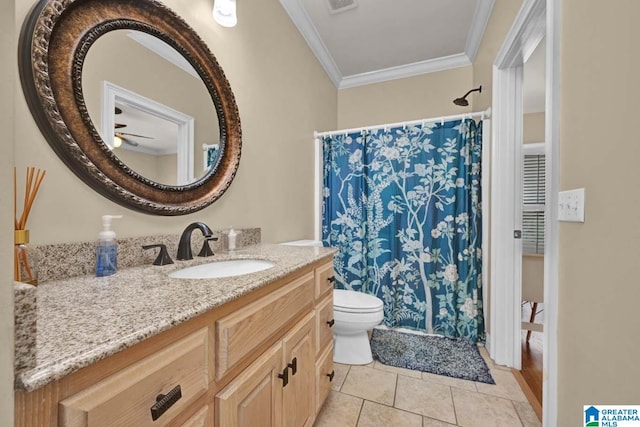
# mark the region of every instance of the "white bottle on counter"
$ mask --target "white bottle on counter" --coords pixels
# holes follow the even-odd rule
[[[227,233],[227,250],[230,251],[234,251],[236,248],[236,238],[239,233],[240,235],[240,232],[235,231],[232,226],[231,226]]]

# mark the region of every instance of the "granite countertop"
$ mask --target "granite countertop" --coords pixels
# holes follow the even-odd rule
[[[290,246],[267,244],[259,244],[234,251],[217,253],[211,257],[177,262],[164,266],[145,266],[122,269],[112,276],[102,277],[85,276],[50,282],[37,287],[37,323],[35,367],[16,372],[15,387],[19,390],[32,391],[177,325],[268,284],[318,260],[329,257],[336,251],[332,248]],[[272,260],[276,265],[268,270],[241,276],[213,279],[172,279],[166,274],[188,266],[216,261],[242,258]]]

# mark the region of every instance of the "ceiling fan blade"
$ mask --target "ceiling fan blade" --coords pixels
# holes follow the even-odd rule
[[[125,143],[135,147],[140,145],[139,144],[139,143],[135,141],[131,140],[130,139],[121,137],[122,141]]]
[[[122,135],[126,135],[134,137],[149,139],[156,139],[153,137],[145,136],[131,133],[121,132],[117,132]]]

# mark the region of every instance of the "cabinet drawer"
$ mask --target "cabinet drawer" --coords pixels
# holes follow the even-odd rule
[[[316,269],[315,284],[315,298],[318,299],[319,298],[331,289],[335,288],[334,287],[334,281],[335,279],[333,267],[333,260]]]
[[[60,402],[59,407],[60,426],[164,426],[196,399],[207,391],[209,380],[209,369],[208,330],[205,328],[197,331],[173,344],[82,391]],[[156,403],[157,397],[161,394],[166,395],[180,385],[181,396],[153,422],[151,409]]]
[[[239,362],[251,354],[262,344],[278,332],[288,328],[298,315],[313,309],[313,291],[314,277],[313,273],[308,273],[300,278],[235,312],[216,321],[216,344],[217,348],[216,361],[216,379],[219,380]]]
[[[316,362],[316,412],[319,412],[332,388],[332,383],[335,373],[333,365],[333,346],[329,346]]]
[[[333,294],[331,291],[316,307],[316,351],[318,354],[325,350],[327,345],[332,342],[333,336],[334,319],[333,312]]]

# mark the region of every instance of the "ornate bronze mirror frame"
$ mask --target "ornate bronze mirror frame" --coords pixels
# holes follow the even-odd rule
[[[204,42],[186,22],[161,3],[152,0],[39,0],[24,23],[20,39],[19,65],[23,90],[30,109],[41,131],[54,151],[78,177],[108,199],[135,210],[156,215],[184,215],[200,210],[217,200],[230,185],[238,168],[241,151],[241,129],[238,109],[230,85],[215,58]],[[82,90],[82,71],[85,58],[93,43],[103,34],[120,29],[136,30],[147,33],[163,41],[180,53],[195,69],[209,92],[217,113],[220,131],[220,160],[198,181],[182,186],[169,186],[147,179],[121,162],[102,139],[88,114]]]

